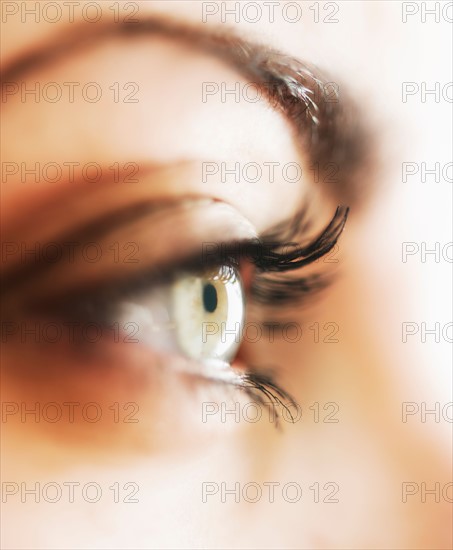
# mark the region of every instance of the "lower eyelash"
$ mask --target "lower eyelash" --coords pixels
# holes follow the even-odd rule
[[[295,421],[291,411],[291,407],[297,408],[298,405],[295,399],[285,390],[278,385],[271,374],[267,374],[259,373],[258,370],[263,370],[248,365],[245,372],[235,372],[234,368],[230,367],[222,373],[221,372],[189,373],[199,379],[230,387],[241,391],[256,404],[267,407],[271,412],[276,428],[280,428],[280,420],[279,408],[284,409],[292,421]]]
[[[255,369],[250,368],[249,372],[243,375],[240,387],[246,394],[258,404],[268,406],[274,414],[276,428],[280,428],[279,420],[280,416],[277,409],[281,407],[287,412],[292,422],[295,422],[290,407],[297,407],[298,405],[294,398],[285,390],[278,386],[270,375],[259,374]],[[266,401],[263,397],[267,397],[271,401]]]

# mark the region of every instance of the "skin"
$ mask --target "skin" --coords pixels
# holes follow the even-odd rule
[[[64,346],[38,350],[10,344],[2,349],[2,402],[96,401],[107,412],[112,403],[136,402],[140,405],[139,423],[113,422],[108,411],[101,422],[24,423],[16,416],[2,424],[2,480],[28,483],[98,482],[105,496],[99,503],[62,499],[58,504],[22,502],[17,495],[2,506],[2,545],[6,548],[427,548],[451,547],[451,502],[413,497],[401,502],[401,484],[408,481],[445,484],[451,482],[450,426],[401,423],[401,404],[405,401],[448,402],[448,394],[424,383],[433,376],[443,380],[440,369],[428,372],[421,358],[414,362],[414,349],[401,347],[398,309],[407,303],[400,292],[406,275],[386,245],[390,234],[377,235],[388,198],[395,195],[384,184],[399,174],[404,147],[387,155],[389,147],[383,121],[394,120],[396,134],[419,146],[420,136],[408,132],[404,119],[416,116],[420,105],[401,110],[400,97],[384,101],[368,58],[388,67],[398,32],[410,33],[384,2],[362,2],[355,9],[343,2],[341,25],[317,25],[308,18],[299,25],[259,22],[252,30],[259,39],[344,76],[355,75],[349,86],[352,96],[376,107],[367,122],[378,136],[375,167],[369,178],[377,188],[372,199],[353,210],[339,248],[340,276],[324,294],[304,308],[291,311],[290,318],[306,327],[333,321],[341,328],[338,344],[315,342],[309,329],[298,343],[272,342],[244,343],[235,364],[270,362],[279,364],[279,383],[290,390],[302,407],[304,419],[279,431],[265,417],[259,423],[201,422],[202,402],[228,401],[222,389],[200,385],[159,369],[160,359],[143,346],[108,345],[102,354],[73,355]],[[227,205],[229,224],[259,234],[292,215],[311,192],[314,217],[313,236],[327,224],[338,202],[306,177],[294,184],[278,179],[260,186],[201,181],[202,161],[301,163],[304,175],[310,172],[307,159],[296,146],[288,121],[266,104],[200,102],[202,82],[247,83],[223,62],[162,38],[140,39],[127,44],[115,40],[29,75],[29,82],[97,81],[105,91],[114,81],[139,81],[142,100],[135,104],[113,103],[108,95],[99,104],[25,103],[12,99],[2,110],[2,159],[14,162],[99,162],[102,166],[130,162],[154,166],[133,189],[124,185],[77,189],[72,218],[59,207],[68,201],[60,184],[2,185],[2,230],[8,238],[36,242],[68,226],[75,216],[94,216],[139,198],[157,200],[190,196],[207,197]],[[230,488],[236,483],[295,482],[302,486],[302,499],[294,505],[285,501],[277,489],[275,502],[221,502],[219,494],[202,503],[201,483],[225,481]],[[65,21],[53,25],[11,22],[2,23],[2,66],[63,28]],[[199,22],[199,2],[141,2],[139,9]],[[193,242],[214,239],[215,224],[207,207],[187,214]],[[139,484],[139,503],[114,503],[109,485],[132,482]],[[340,486],[339,503],[314,503],[311,485],[333,482]],[[311,405],[339,403],[338,423],[314,422]],[[399,64],[389,64],[388,80],[400,86]],[[166,226],[159,231],[183,249],[179,238]],[[375,20],[390,21],[386,40]],[[154,235],[145,235],[142,242],[159,249]],[[251,25],[239,23],[236,30],[251,33]],[[44,223],[29,223],[44,213]],[[247,403],[248,399],[233,394],[233,400]],[[389,223],[395,227],[399,221],[396,213]],[[107,265],[109,271],[128,267]],[[383,274],[384,258],[390,267]]]

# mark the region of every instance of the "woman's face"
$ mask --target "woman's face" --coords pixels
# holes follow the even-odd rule
[[[444,66],[420,49],[419,33],[433,37],[433,47],[447,49],[447,11],[429,27],[414,2],[79,2],[1,2],[2,6],[2,266],[3,288],[2,343],[2,542],[5,548],[442,548],[451,544],[451,457],[446,454],[451,412],[448,376],[442,366],[428,371],[424,358],[427,349],[440,358],[451,336],[440,312],[402,292],[412,277],[423,292],[422,268],[441,278],[450,260],[427,266],[418,254],[424,243],[442,240],[433,228],[427,235],[403,230],[414,209],[444,200],[445,187],[428,191],[415,177],[423,161],[447,167],[448,126],[437,123],[431,130],[447,138],[434,147],[423,124],[449,110],[447,80],[433,105],[422,100],[422,83],[448,79]],[[424,324],[442,324],[435,349],[420,336]],[[425,412],[440,407],[433,421]]]

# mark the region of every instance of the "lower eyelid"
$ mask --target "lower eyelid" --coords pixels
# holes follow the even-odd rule
[[[30,319],[16,323],[8,322],[7,331],[3,335],[5,355],[8,359],[3,369],[17,376],[24,376],[47,382],[65,378],[78,378],[83,386],[83,378],[87,376],[95,378],[100,375],[106,384],[119,377],[132,381],[138,374],[143,381],[143,375],[152,384],[153,377],[172,372],[215,379],[217,370],[221,379],[228,378],[226,371],[231,367],[226,361],[212,360],[208,362],[198,361],[185,357],[177,351],[158,350],[147,341],[143,341],[138,337],[139,324],[133,321],[113,321],[109,324],[95,322],[63,321],[59,319],[49,318],[45,320]],[[3,323],[2,328],[7,329]]]

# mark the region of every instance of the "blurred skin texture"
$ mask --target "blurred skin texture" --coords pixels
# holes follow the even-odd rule
[[[73,503],[64,495],[56,504],[17,493],[6,497],[2,488],[2,548],[143,548],[444,549],[452,546],[451,491],[422,500],[420,492],[402,499],[402,483],[444,487],[452,482],[451,422],[402,422],[403,402],[434,404],[451,402],[451,379],[446,371],[444,348],[435,350],[431,364],[426,347],[401,343],[401,322],[413,319],[432,321],[440,297],[434,294],[429,306],[409,286],[427,291],[419,266],[401,264],[400,240],[416,240],[400,228],[417,224],[413,213],[448,202],[446,189],[415,189],[401,184],[401,161],[430,159],[438,139],[440,154],[448,150],[449,127],[441,123],[449,109],[416,102],[401,104],[401,83],[434,75],[432,80],[443,80],[450,40],[447,25],[415,27],[401,23],[401,2],[370,2],[339,2],[338,24],[315,23],[311,3],[301,3],[304,16],[295,25],[280,18],[249,23],[213,15],[202,21],[202,2],[153,2],[119,3],[117,9],[128,11],[131,4],[140,6],[138,16],[175,20],[204,32],[209,27],[278,49],[326,72],[345,89],[367,136],[364,166],[350,177],[348,192],[314,182],[308,152],[300,146],[288,118],[267,102],[201,101],[203,82],[247,85],[247,78],[223,59],[170,36],[111,37],[34,67],[35,59],[22,78],[29,88],[37,82],[97,82],[105,93],[101,101],[21,102],[19,94],[2,104],[1,162],[59,163],[139,164],[139,184],[36,182],[2,181],[2,239],[28,243],[53,241],[74,226],[101,219],[106,213],[143,201],[159,204],[191,196],[215,200],[140,221],[123,220],[107,232],[103,244],[139,242],[142,262],[171,261],[203,243],[262,234],[293,215],[309,197],[311,224],[308,237],[313,238],[328,224],[338,204],[349,204],[351,211],[336,254],[335,281],[302,307],[274,309],[265,318],[297,322],[304,327],[303,337],[296,344],[280,340],[243,343],[232,367],[243,368],[246,363],[275,365],[278,383],[301,405],[303,418],[293,424],[284,420],[280,430],[265,414],[259,422],[202,420],[203,403],[250,403],[245,394],[180,375],[174,357],[164,369],[152,347],[107,342],[87,351],[60,344],[26,345],[17,341],[2,342],[1,403],[97,403],[104,415],[98,423],[65,417],[53,423],[13,414],[2,418],[2,482],[33,485],[95,482],[103,488],[100,502],[85,501],[76,487]],[[23,290],[3,299],[12,310],[32,299],[70,294],[77,281],[130,275],[142,265],[112,262],[110,257],[94,265],[81,261],[51,274],[32,274]],[[63,41],[81,16],[77,8],[74,24],[63,18],[55,24],[12,16],[2,20],[1,62],[4,70],[53,40]],[[207,162],[300,163],[304,177],[296,184],[278,177],[264,183],[203,181],[201,164]],[[207,483],[227,486],[276,483],[275,500],[210,496],[203,502],[203,485]],[[114,102],[109,88],[114,82],[139,84],[138,103]],[[337,343],[314,338],[314,324],[333,323],[340,328]],[[289,482],[303,487],[298,503],[282,498],[281,488]],[[114,421],[114,403],[119,403],[121,419],[132,411],[139,422]],[[123,502],[130,483],[139,488],[136,502]],[[333,502],[324,501],[332,483],[340,489]],[[2,260],[2,272],[14,269],[16,258]],[[104,4],[103,23],[116,17]],[[321,421],[337,406],[336,422]],[[115,502],[113,484],[122,488],[120,502]],[[120,410],[124,403],[137,403],[138,409]],[[314,497],[316,483],[321,487],[320,503]],[[420,52],[420,32],[428,37]],[[253,277],[244,269],[244,286]],[[330,265],[320,260],[321,270],[329,271]],[[439,205],[442,220],[449,212]]]

